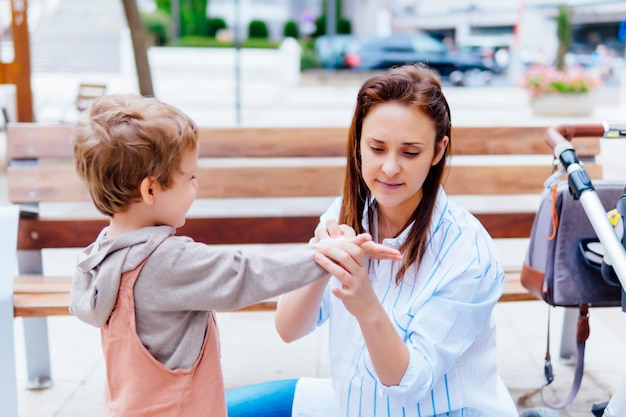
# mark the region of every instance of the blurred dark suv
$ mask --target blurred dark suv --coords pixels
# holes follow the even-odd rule
[[[408,63],[423,62],[440,75],[442,79],[446,80],[455,85],[477,85],[487,84],[497,72],[496,68],[486,66],[482,60],[471,54],[453,53],[441,41],[424,33],[393,35],[385,37],[358,38],[347,44],[344,49],[342,63],[345,68],[364,70],[373,70],[386,69]]]

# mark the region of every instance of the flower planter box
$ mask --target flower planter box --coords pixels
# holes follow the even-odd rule
[[[534,114],[538,116],[567,116],[580,117],[591,116],[597,103],[597,94],[590,92],[585,93],[561,93],[544,95],[537,97],[532,97],[530,102]]]

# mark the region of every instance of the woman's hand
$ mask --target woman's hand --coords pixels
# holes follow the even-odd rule
[[[367,268],[365,261],[365,251],[364,246],[368,242],[376,246],[380,246],[388,250],[394,250],[375,243],[371,241],[371,236],[367,234],[362,234],[353,238],[331,239],[324,239],[318,246],[318,252],[315,256],[315,261],[323,268],[341,282],[342,286],[331,288],[332,293],[342,301],[348,311],[358,319],[367,313],[372,311],[371,307],[374,303],[379,304],[368,277]]]
[[[378,378],[386,386],[398,385],[406,372],[409,360],[409,350],[397,333],[383,306],[378,299],[369,279],[365,258],[365,248],[366,244],[376,245],[369,235],[361,234],[354,238],[333,240],[327,239],[332,244],[318,245],[318,252],[315,256],[315,261],[341,282],[341,287],[332,287],[331,292],[342,301],[347,311],[357,319],[371,360]]]
[[[314,243],[317,243],[327,238],[333,238],[346,237],[348,238],[357,236],[353,228],[345,224],[339,225],[336,219],[329,219],[324,226],[321,222],[315,230]]]

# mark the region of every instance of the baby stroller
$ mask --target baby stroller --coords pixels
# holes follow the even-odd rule
[[[615,210],[620,218],[618,223],[610,223],[606,210],[599,198],[592,182],[579,159],[570,141],[574,137],[626,138],[626,129],[613,128],[607,123],[595,125],[568,125],[553,127],[547,130],[545,137],[546,141],[554,151],[555,162],[560,164],[567,174],[569,191],[574,199],[579,201],[596,234],[603,249],[603,256],[600,260],[602,276],[607,282],[626,288],[626,252],[625,248],[626,238],[626,190],[615,204]],[[594,404],[591,411],[597,417],[626,417],[626,376],[607,403]],[[558,417],[559,413],[549,408],[533,408],[523,412],[519,417]],[[622,290],[622,309],[626,312],[626,301]]]

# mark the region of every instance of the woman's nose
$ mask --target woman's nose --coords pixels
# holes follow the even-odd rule
[[[394,156],[388,156],[384,161],[382,167],[383,172],[388,176],[392,176],[398,173],[400,169],[399,170],[399,166],[398,162]]]

